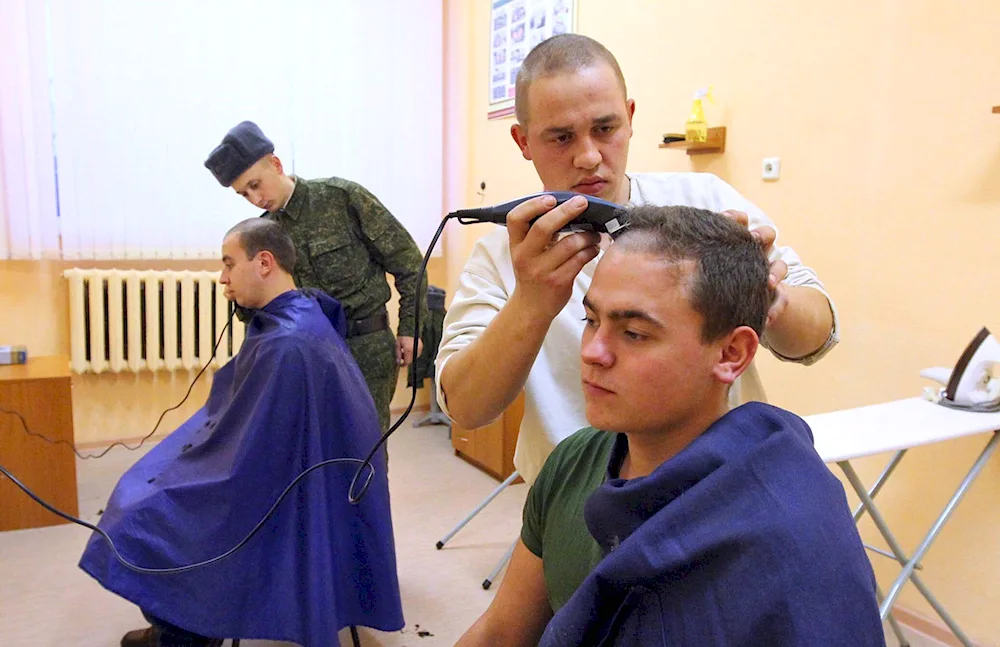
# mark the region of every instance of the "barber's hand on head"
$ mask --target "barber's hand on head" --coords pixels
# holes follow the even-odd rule
[[[516,284],[511,300],[519,300],[522,306],[549,320],[554,319],[570,299],[575,278],[586,264],[598,255],[600,236],[593,232],[578,232],[559,237],[558,233],[561,228],[583,212],[587,206],[586,198],[578,196],[553,209],[556,201],[552,196],[541,196],[518,205],[507,214],[507,222],[511,254]]]
[[[771,307],[768,312],[766,326],[769,326],[783,314],[788,305],[788,296],[787,287],[782,283],[788,272],[787,264],[781,260],[774,260],[769,267],[769,287],[774,291],[775,297]],[[765,254],[769,255],[776,237],[776,230],[772,227],[764,225],[753,230],[751,234],[761,246]],[[726,210],[721,213],[744,227],[749,227],[749,218],[746,213],[734,210]]]
[[[778,260],[770,264],[769,273],[769,279],[768,283],[774,294],[774,299],[769,309],[765,326],[765,330],[781,317],[786,310],[789,302],[788,293],[788,287],[782,282],[787,275],[788,268],[784,261]]]
[[[772,227],[767,225],[763,225],[751,231],[751,235],[756,239],[762,248],[766,255],[770,255],[771,248],[776,238],[776,230]],[[726,210],[720,213],[745,228],[749,228],[749,218],[747,214],[743,212],[735,210]]]
[[[401,366],[407,366],[411,364],[416,356],[420,355],[422,351],[422,341],[417,340],[417,348],[414,353],[414,337],[410,336],[399,336],[396,340],[396,348],[397,364]]]

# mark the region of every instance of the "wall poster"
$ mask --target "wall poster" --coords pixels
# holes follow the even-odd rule
[[[516,76],[522,62],[532,48],[543,40],[554,35],[576,31],[576,0],[492,0],[490,37],[488,118],[493,119],[513,115]]]

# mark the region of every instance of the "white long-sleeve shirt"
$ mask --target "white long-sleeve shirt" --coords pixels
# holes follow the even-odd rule
[[[588,426],[582,389],[580,353],[585,314],[582,302],[601,256],[597,256],[576,276],[570,301],[553,321],[525,383],[525,407],[514,458],[515,467],[527,483],[532,483],[555,445],[579,429]],[[436,358],[436,373],[439,377],[454,354],[479,337],[507,302],[516,285],[506,228],[499,227],[477,242],[460,276],[457,290],[445,319],[443,335]],[[629,206],[657,205],[662,206],[683,205],[719,212],[730,209],[746,212],[751,230],[764,225],[777,228],[762,211],[720,178],[704,173],[629,174],[630,192]],[[818,290],[828,297],[833,315],[833,328],[825,344],[807,357],[790,360],[771,351],[781,359],[810,365],[827,353],[838,341],[838,319],[833,303],[814,271],[803,264],[792,248],[778,245],[777,239],[770,252],[769,261],[784,260],[789,271],[783,282],[789,286],[806,286]],[[755,364],[751,365],[730,389],[730,406],[734,407],[748,401],[767,401]],[[438,379],[438,399],[444,411],[449,411]]]

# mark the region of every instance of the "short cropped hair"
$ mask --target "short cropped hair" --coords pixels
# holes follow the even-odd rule
[[[629,227],[613,243],[628,250],[651,254],[673,262],[694,261],[696,273],[689,277],[686,289],[690,305],[703,319],[701,338],[704,343],[714,342],[741,326],[749,326],[761,337],[774,294],[768,284],[769,262],[761,246],[745,227],[718,213],[686,206],[653,207],[645,206],[629,209]]]
[[[278,223],[263,217],[257,217],[241,221],[229,230],[226,235],[238,234],[240,244],[248,258],[253,258],[262,251],[268,251],[273,255],[278,266],[286,272],[290,274],[294,272],[297,256],[293,241],[290,236]]]
[[[608,64],[616,75],[622,90],[623,99],[628,98],[624,76],[617,61],[610,51],[594,39],[578,34],[567,33],[553,36],[543,41],[532,49],[522,63],[516,78],[515,89],[515,115],[518,122],[523,125],[528,124],[528,93],[531,84],[537,79],[580,70],[593,66],[601,62]]]

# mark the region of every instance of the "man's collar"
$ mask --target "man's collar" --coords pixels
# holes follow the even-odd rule
[[[308,189],[306,183],[296,176],[290,176],[294,183],[294,188],[283,208],[277,209],[277,213],[288,217],[293,220],[297,220],[300,212],[303,209],[307,202]]]
[[[609,462],[607,472],[605,477],[605,481],[621,478],[621,471],[628,453],[629,447],[627,436],[623,433],[617,433],[613,444],[612,451],[609,457]]]

